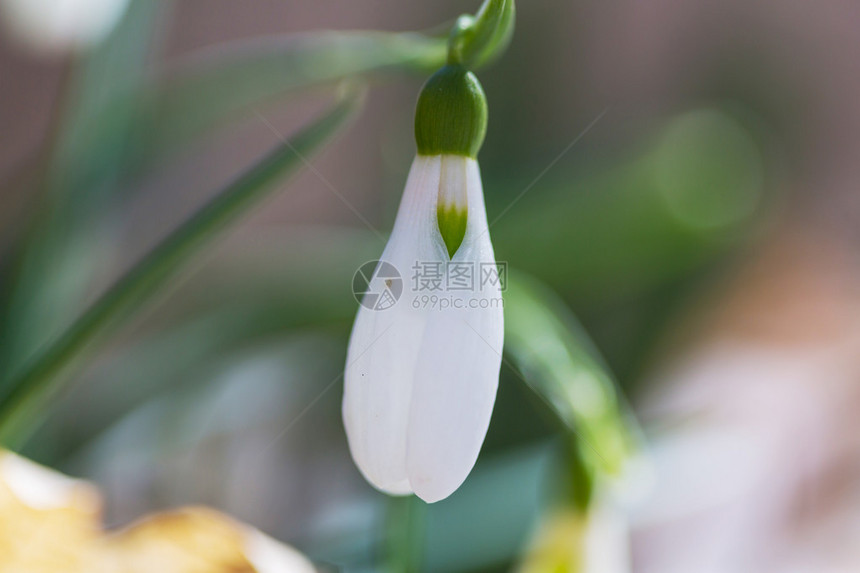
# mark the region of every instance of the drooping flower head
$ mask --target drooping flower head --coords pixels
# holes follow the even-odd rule
[[[390,239],[373,276],[355,321],[347,355],[343,416],[352,455],[363,475],[378,489],[394,495],[414,493],[429,503],[446,498],[463,483],[475,463],[488,427],[497,389],[503,341],[503,313],[500,278],[490,239],[477,156],[486,132],[487,110],[484,93],[474,74],[455,62],[439,70],[424,86],[416,107],[415,130],[417,150]],[[372,304],[386,294],[391,299],[393,277],[382,268],[395,268],[406,287],[393,305]]]

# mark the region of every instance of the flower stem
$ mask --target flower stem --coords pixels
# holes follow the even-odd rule
[[[421,570],[425,514],[424,504],[412,495],[404,497],[391,497],[388,502],[388,548],[387,561],[388,569],[405,573],[413,573]]]

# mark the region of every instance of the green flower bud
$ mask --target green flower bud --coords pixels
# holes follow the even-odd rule
[[[486,132],[488,113],[486,99],[482,88],[475,75],[460,65],[446,65],[429,78],[422,90],[417,103],[415,119],[415,133],[418,155],[460,155],[475,158],[484,140]]]

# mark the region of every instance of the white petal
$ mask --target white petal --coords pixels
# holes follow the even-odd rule
[[[87,47],[96,44],[107,36],[120,20],[127,8],[130,0],[0,0],[0,9],[4,21],[12,35],[38,50],[45,51],[55,51]]]
[[[248,561],[258,573],[316,573],[317,569],[313,565],[305,556],[295,549],[276,540],[255,529],[248,528],[244,536],[243,550]]]
[[[407,428],[415,366],[425,327],[428,310],[411,307],[411,298],[405,294],[391,309],[375,311],[361,305],[354,325],[348,351],[344,386],[343,416],[352,455],[358,467],[369,481],[378,488],[392,494],[411,493],[405,465]],[[441,260],[444,254],[441,238],[434,240],[438,233],[435,216],[441,164],[440,158],[418,156],[413,163],[391,237],[381,257],[398,269],[408,290],[409,274],[416,261]],[[377,276],[371,280],[371,290],[377,292],[382,290]]]
[[[488,229],[479,170],[476,160],[444,156],[443,161],[467,161],[466,170],[455,170],[464,174],[469,213],[465,237],[453,260],[475,264],[475,289],[468,291],[448,291],[445,295],[453,300],[450,309],[431,309],[416,366],[408,431],[407,458],[408,475],[413,491],[426,502],[434,502],[447,497],[460,486],[474,466],[488,428],[497,390],[503,343],[503,310],[499,285],[482,285],[480,279],[481,264],[494,266],[495,260]]]
[[[352,455],[365,477],[376,487],[393,495],[414,492],[427,502],[442,500],[459,487],[475,463],[489,424],[497,387],[503,339],[503,319],[499,284],[483,285],[480,280],[481,264],[495,265],[488,229],[478,166],[474,160],[456,156],[417,157],[413,164],[392,234],[381,259],[397,266],[406,284],[402,298],[392,308],[379,312],[361,306],[354,327],[348,351],[343,408],[343,416]],[[455,197],[462,194],[469,209],[465,239],[452,260],[473,265],[476,289],[468,291],[445,290],[437,295],[456,306],[447,308],[413,304],[422,293],[412,290],[413,267],[418,263],[448,262],[448,252],[438,228],[436,209],[439,198]],[[373,277],[370,290],[381,291],[380,278]]]

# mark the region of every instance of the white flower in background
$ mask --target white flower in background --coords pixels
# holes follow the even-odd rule
[[[486,434],[496,396],[503,344],[503,312],[500,287],[488,227],[478,164],[475,158],[485,135],[487,111],[483,91],[474,75],[461,66],[446,66],[427,81],[416,109],[416,137],[418,152],[411,169],[393,230],[381,259],[395,266],[409,285],[395,305],[387,310],[374,310],[372,305],[361,305],[354,325],[347,355],[343,416],[352,456],[365,477],[378,489],[396,495],[414,493],[429,503],[446,498],[462,484],[474,465]],[[439,269],[443,274],[455,267],[474,270],[472,287],[449,284],[450,274],[422,285],[421,269]],[[373,276],[367,292],[382,292],[388,278]],[[491,268],[491,280],[484,280]]]
[[[117,24],[126,10],[130,0],[0,0],[0,14],[7,30],[15,37],[32,48],[44,52],[57,52],[91,47],[105,38]]]

